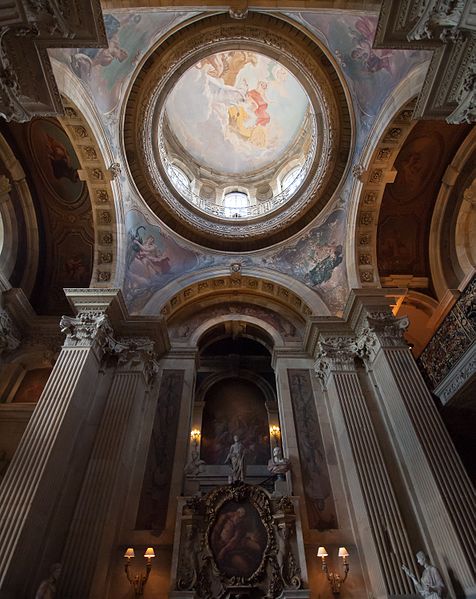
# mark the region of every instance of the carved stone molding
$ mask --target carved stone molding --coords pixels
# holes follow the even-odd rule
[[[17,349],[20,344],[21,339],[21,335],[8,312],[4,308],[0,307],[0,357],[4,354],[8,353]]]
[[[476,118],[475,52],[476,44],[476,30],[474,18],[476,7],[476,0],[383,0],[373,47],[422,50],[428,49],[433,51],[433,56],[414,111],[414,118],[445,119],[451,123],[475,122]]]
[[[54,77],[48,54],[47,48],[62,47],[107,47],[107,40],[99,0],[89,0],[82,2],[67,2],[60,0],[19,0],[11,3],[0,15],[0,114],[8,121],[12,120],[22,122],[29,120],[34,116],[50,116],[64,113],[59,92]]]
[[[126,151],[131,173],[141,194],[154,212],[178,233],[203,245],[228,251],[250,250],[271,245],[299,231],[321,211],[337,186],[346,166],[351,142],[350,134],[351,124],[344,91],[338,75],[320,47],[288,23],[267,15],[251,12],[245,21],[239,23],[225,15],[217,15],[196,21],[175,33],[150,55],[138,76],[131,91],[126,109],[124,131]],[[302,187],[305,191],[268,216],[245,219],[220,219],[199,210],[188,203],[167,183],[167,176],[158,155],[160,144],[158,125],[165,98],[176,77],[200,58],[213,44],[224,50],[238,47],[263,53],[278,60],[296,76],[305,87],[318,119],[318,147],[315,161]]]

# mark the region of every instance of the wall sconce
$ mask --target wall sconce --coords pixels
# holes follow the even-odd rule
[[[344,575],[342,578],[339,574],[333,572],[329,572],[326,560],[328,554],[325,547],[320,546],[316,555],[322,559],[322,569],[325,573],[330,584],[333,595],[339,595],[340,593],[341,586],[346,579],[349,571],[349,566],[348,559],[349,553],[345,547],[340,547],[338,551],[338,557],[341,557],[343,561]]]
[[[143,594],[145,585],[149,577],[152,566],[151,558],[155,558],[154,548],[150,547],[145,550],[144,556],[146,559],[146,569],[145,573],[132,575],[130,571],[130,560],[135,558],[135,553],[133,548],[127,548],[124,557],[126,561],[124,565],[126,575],[129,582],[134,591],[134,597],[141,597]]]
[[[200,441],[201,433],[199,429],[193,429],[190,434],[191,439],[192,443],[197,447]]]
[[[280,431],[280,427],[276,425],[271,425],[270,428],[270,435],[274,440],[276,445],[277,445],[280,437],[281,432]]]

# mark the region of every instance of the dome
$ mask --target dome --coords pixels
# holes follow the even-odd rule
[[[131,172],[139,191],[152,210],[176,232],[193,241],[210,248],[234,251],[252,250],[272,245],[299,231],[323,209],[340,183],[348,159],[351,139],[350,115],[342,85],[332,64],[322,49],[312,40],[301,35],[290,24],[267,15],[253,13],[249,18],[250,27],[245,34],[239,24],[224,15],[216,15],[194,22],[169,38],[166,46],[150,54],[131,88],[125,116],[125,146]],[[270,21],[278,22],[279,39],[269,40]]]

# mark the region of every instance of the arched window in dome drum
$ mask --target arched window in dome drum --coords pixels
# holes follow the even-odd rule
[[[172,165],[169,171],[170,178],[175,186],[180,190],[181,189],[190,190],[191,184],[189,179],[182,169],[175,165]]]
[[[225,217],[240,217],[244,215],[244,209],[250,205],[249,197],[246,193],[238,191],[233,191],[228,193],[224,196],[224,200],[223,205],[225,209]]]
[[[289,170],[286,174],[281,181],[281,191],[287,191],[289,195],[293,194],[298,188],[301,182],[300,174],[301,172],[301,165],[297,165]]]

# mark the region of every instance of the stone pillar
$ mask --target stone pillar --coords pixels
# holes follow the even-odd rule
[[[412,590],[409,582],[401,568],[402,564],[414,564],[410,545],[403,521],[366,401],[355,367],[355,346],[353,336],[344,330],[331,332],[327,324],[318,325],[320,334],[316,364],[316,371],[328,396],[340,452],[342,456],[348,485],[352,495],[352,505],[360,541],[361,556],[366,564],[369,581],[374,596],[381,597],[410,594]]]
[[[153,339],[133,337],[112,341],[109,349],[117,363],[88,466],[62,558],[63,568],[58,593],[65,599],[103,598],[110,557],[110,550],[114,543],[121,521],[130,481],[135,447],[138,442],[141,420],[150,389],[155,379],[158,368]]]
[[[475,573],[476,557],[475,550],[476,510],[474,490],[462,465],[403,335],[408,322],[406,318],[398,319],[393,316],[384,290],[354,290],[349,306],[349,312],[359,335],[358,344],[360,354],[365,358],[380,393],[381,408],[396,455],[423,535],[428,545],[427,549],[440,567],[450,588],[460,586],[467,596],[474,596],[476,589]]]
[[[50,520],[56,504],[64,490],[63,485],[78,462],[78,451],[82,454],[89,449],[81,446],[81,435],[84,425],[93,406],[100,365],[110,325],[106,312],[117,293],[116,289],[112,292],[101,292],[100,300],[74,318],[63,318],[61,326],[67,336],[61,352],[0,488],[0,596],[4,599],[23,597],[28,578],[24,564],[36,564],[40,560],[46,536],[56,533],[50,527]]]

